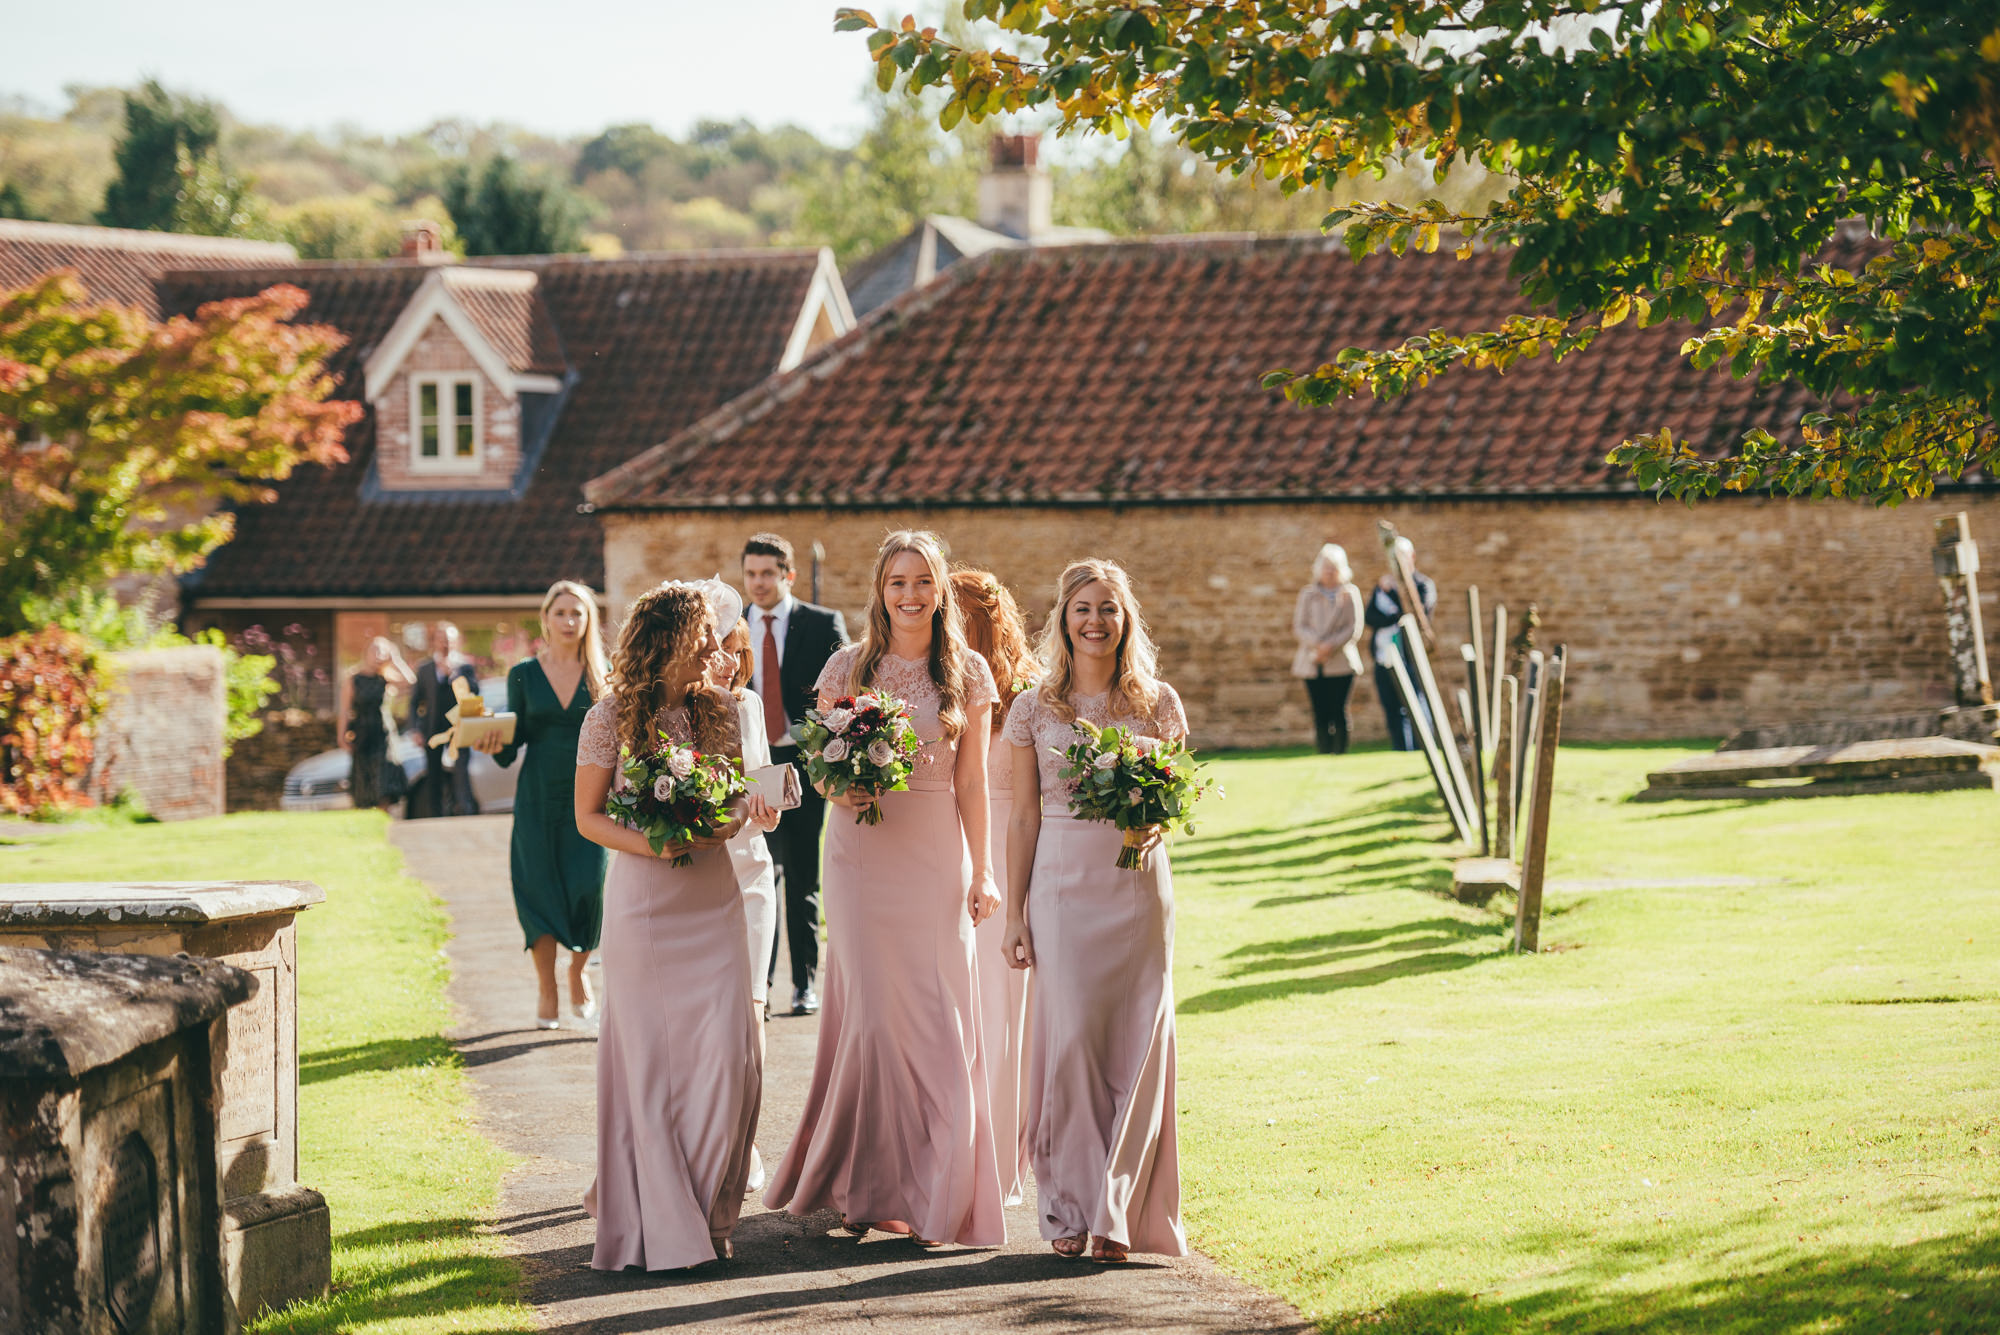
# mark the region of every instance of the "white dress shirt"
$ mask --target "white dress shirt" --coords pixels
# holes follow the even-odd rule
[[[788,593],[775,608],[767,610],[752,604],[749,613],[750,621],[749,628],[754,660],[752,690],[761,698],[763,694],[766,668],[763,646],[766,620],[770,622],[781,660],[784,653],[791,611],[797,606],[797,600]],[[797,745],[787,720],[785,730],[777,740],[776,745]]]

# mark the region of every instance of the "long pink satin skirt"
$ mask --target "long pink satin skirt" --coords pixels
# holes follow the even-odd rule
[[[1006,917],[1004,907],[976,927],[975,958],[979,983],[982,1053],[1003,1195],[1010,1203],[1023,1196],[1029,1165],[1025,1095],[1027,1075],[1027,1039],[1033,971],[1010,968],[1001,951]],[[995,883],[1004,902],[1007,891],[1006,829],[1012,806],[1010,794],[994,794],[990,799],[989,835]]]
[[[729,1255],[729,1236],[740,1214],[761,1098],[761,1068],[750,1006],[751,972],[742,894],[726,849],[698,850],[693,866],[676,869],[664,860],[614,852],[607,871],[602,946],[605,992],[597,1055],[597,1176],[584,1201],[599,1223],[591,1265],[599,1270],[684,1268]]]
[[[1122,870],[1115,865],[1123,837],[1111,825],[1043,814],[1027,908],[1027,919],[1036,960],[1028,1085],[1028,1133],[1043,1238],[1052,1239],[1090,1233],[1144,1253],[1184,1255],[1175,1118],[1175,1038],[1172,982],[1173,894],[1167,850],[1154,849],[1148,869]]]
[[[924,1239],[978,1246],[1004,1244],[1005,1224],[981,1052],[972,924],[967,909],[971,864],[952,791],[913,791],[885,795],[881,825],[860,825],[846,808],[828,807],[823,883],[829,942],[814,1072],[799,1126],[772,1178],[765,1204],[798,1215],[834,1208],[853,1221],[904,1220]]]

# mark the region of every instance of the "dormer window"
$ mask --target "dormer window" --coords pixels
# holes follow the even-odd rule
[[[411,377],[411,471],[417,473],[479,472],[481,464],[480,384],[475,376],[420,375]]]

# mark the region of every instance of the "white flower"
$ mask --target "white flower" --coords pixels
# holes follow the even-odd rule
[[[852,711],[836,708],[822,718],[822,723],[831,733],[838,734],[844,733],[854,720],[854,715]]]
[[[822,754],[824,759],[830,763],[838,763],[848,756],[850,749],[849,743],[843,738],[837,736],[832,738],[825,744]]]
[[[1138,806],[1142,799],[1142,794],[1140,790],[1135,789],[1128,792],[1127,800],[1129,805]]]
[[[1096,756],[1092,763],[1097,770],[1104,771],[1114,768],[1119,763],[1119,755],[1115,752],[1103,752]]]
[[[685,779],[691,774],[695,766],[695,756],[691,750],[677,748],[669,753],[667,760],[668,769],[676,779]]]
[[[672,799],[673,782],[671,776],[662,773],[655,781],[653,788],[653,794],[656,799],[662,801],[668,801]]]
[[[885,767],[891,762],[895,754],[894,749],[887,740],[878,738],[867,748],[867,756],[870,762],[878,767]]]

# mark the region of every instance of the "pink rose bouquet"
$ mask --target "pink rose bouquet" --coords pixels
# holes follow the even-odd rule
[[[909,709],[901,699],[877,691],[837,699],[828,710],[808,710],[798,733],[802,752],[807,758],[807,775],[830,796],[858,789],[873,794],[906,790],[920,745]],[[883,818],[879,804],[871,804],[858,810],[856,823],[879,824]]]
[[[606,808],[611,817],[643,833],[656,856],[669,843],[685,844],[695,838],[708,836],[731,822],[730,804],[747,790],[740,760],[718,755],[706,755],[677,744],[661,732],[661,746],[648,754],[635,757],[626,746],[620,748],[620,766],[625,786],[609,795]],[[669,865],[682,868],[693,864],[692,849],[675,854]]]
[[[1178,741],[1161,742],[1135,735],[1120,727],[1099,728],[1079,718],[1074,725],[1079,739],[1067,749],[1054,751],[1065,763],[1059,775],[1075,786],[1069,800],[1071,813],[1079,819],[1109,822],[1124,832],[1117,867],[1135,870],[1147,866],[1147,849],[1160,831],[1173,829],[1193,833],[1193,808],[1198,800],[1216,786],[1213,780],[1201,777],[1192,753]]]

